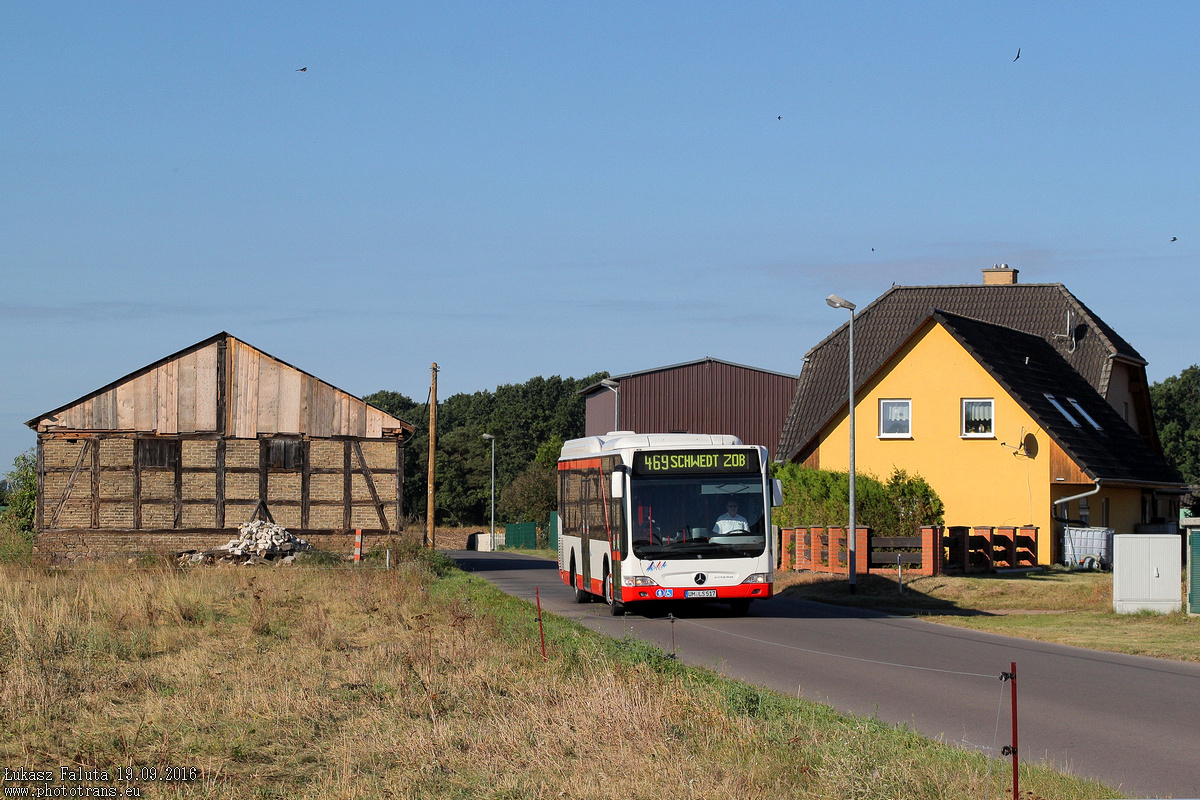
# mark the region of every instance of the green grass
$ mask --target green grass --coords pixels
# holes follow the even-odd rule
[[[819,601],[921,617],[939,623],[1006,635],[1113,652],[1200,662],[1200,617],[1185,614],[1117,614],[1112,611],[1112,573],[1049,569],[1043,572],[970,576],[906,577],[901,594],[895,573],[859,576],[857,594],[849,595],[847,577],[809,573],[778,573],[776,588],[785,594]]]

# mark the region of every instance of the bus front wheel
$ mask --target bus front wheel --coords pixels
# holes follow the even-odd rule
[[[744,616],[748,614],[751,601],[747,599],[737,599],[730,601],[731,612],[737,616]]]
[[[620,603],[615,600],[613,582],[611,573],[606,571],[604,579],[604,598],[609,607],[611,616],[620,616],[624,610],[623,603]]]

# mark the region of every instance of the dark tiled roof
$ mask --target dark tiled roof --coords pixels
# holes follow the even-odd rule
[[[855,315],[855,390],[873,376],[935,308],[1009,328],[1042,338],[1102,396],[1106,396],[1113,356],[1144,364],[1139,353],[1060,284],[1015,284],[907,287],[894,287]],[[807,353],[777,452],[783,461],[810,453],[820,429],[847,403],[848,359],[847,354],[848,324],[844,324]]]
[[[1113,408],[1064,358],[1054,347],[1038,336],[944,312],[936,312],[932,315],[963,346],[1038,423],[1047,434],[1094,480],[1120,484],[1182,484],[1182,478]],[[1077,424],[1073,424],[1047,397],[1052,395]],[[1071,399],[1087,414],[1081,414]]]

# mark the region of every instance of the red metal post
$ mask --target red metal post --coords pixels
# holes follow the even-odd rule
[[[547,660],[544,635],[544,631],[540,601],[540,591],[538,587],[535,587],[535,597],[537,601],[537,605],[539,628],[543,660],[545,663]]]
[[[362,548],[362,533],[361,529],[355,529],[354,562],[361,562]]]
[[[1018,777],[1018,728],[1017,705],[1016,670],[1016,662],[1011,662],[1010,678],[1011,688],[1012,730],[1012,761],[1013,783],[1013,800],[1019,800]]]

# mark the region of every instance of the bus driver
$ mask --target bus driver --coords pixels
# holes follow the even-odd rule
[[[718,517],[713,528],[713,535],[726,535],[738,533],[744,533],[749,531],[747,520],[738,514],[738,502],[731,496],[726,505],[727,512]]]

